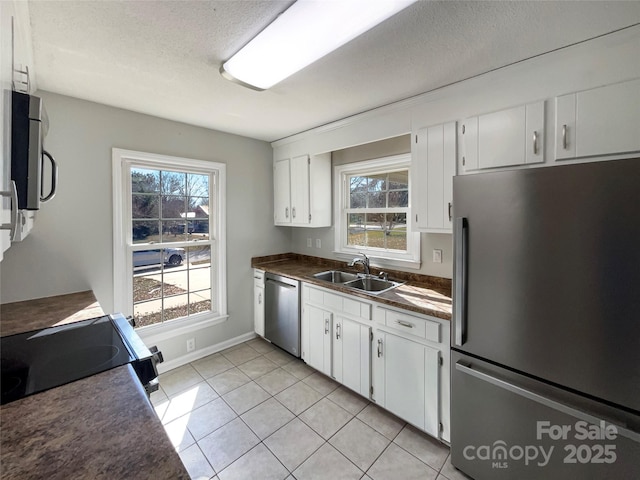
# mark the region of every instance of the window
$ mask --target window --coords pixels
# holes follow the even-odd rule
[[[197,325],[223,318],[226,313],[226,297],[224,259],[225,246],[223,226],[224,178],[225,168],[224,164],[114,149],[114,297],[116,309],[134,317],[138,328],[159,329],[172,325]]]
[[[336,217],[336,249],[338,253],[353,255],[363,252],[377,260],[379,264],[400,265],[408,266],[407,263],[419,263],[420,255],[419,233],[411,233],[409,197],[410,179],[410,158],[408,154],[343,165],[335,167]]]

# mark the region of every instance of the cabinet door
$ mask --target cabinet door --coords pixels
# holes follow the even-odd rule
[[[542,101],[482,115],[464,120],[463,147],[463,160],[464,170],[496,168],[544,162],[544,101]]]
[[[254,285],[254,326],[255,332],[259,335],[264,337],[265,333],[265,322],[264,299],[264,285]]]
[[[412,164],[413,171],[412,208],[415,212],[414,217],[414,224],[418,231],[437,232],[451,232],[452,179],[455,171],[456,151],[456,124],[452,123],[420,129],[417,136],[416,154],[413,159]]]
[[[309,194],[309,186],[310,182],[309,173],[309,155],[300,156],[292,158],[291,163],[291,223],[298,225],[305,225],[309,224],[309,203],[310,199]]]
[[[556,159],[628,153],[640,151],[640,80],[631,81],[589,90],[556,98],[557,113],[556,118]]]
[[[307,364],[327,375],[331,375],[331,340],[332,316],[331,312],[316,307],[305,303],[303,320],[304,318],[306,322],[305,333],[308,337],[304,343],[308,344],[305,360]]]
[[[369,397],[370,381],[370,327],[337,315],[334,321],[333,346],[333,376],[336,380],[352,390],[357,392],[364,396]]]
[[[291,222],[290,203],[290,159],[275,161],[274,172],[274,220],[275,224],[288,224]]]
[[[408,422],[436,437],[439,433],[439,351],[429,347],[386,332],[378,332],[376,347],[376,383],[373,388],[376,402],[381,404],[385,408]]]

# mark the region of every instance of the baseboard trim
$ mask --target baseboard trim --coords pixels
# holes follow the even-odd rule
[[[165,373],[176,368],[218,352],[247,341],[257,337],[256,332],[250,332],[224,341],[195,351],[171,360],[162,363],[157,365],[157,369],[159,374]]]

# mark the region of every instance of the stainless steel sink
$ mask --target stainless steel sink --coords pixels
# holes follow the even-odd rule
[[[313,274],[314,278],[332,283],[341,284],[358,279],[358,275],[354,273],[350,273],[346,272],[331,270],[332,271],[321,272],[314,275]]]
[[[402,283],[393,281],[385,280],[374,277],[363,277],[344,283],[344,286],[368,292],[374,294],[380,294],[401,285]]]

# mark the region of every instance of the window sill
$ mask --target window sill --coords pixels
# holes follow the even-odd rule
[[[230,316],[226,314],[222,315],[213,313],[208,313],[169,322],[151,325],[137,329],[136,331],[146,345],[148,345],[174,338],[178,336],[187,334],[225,322]]]

